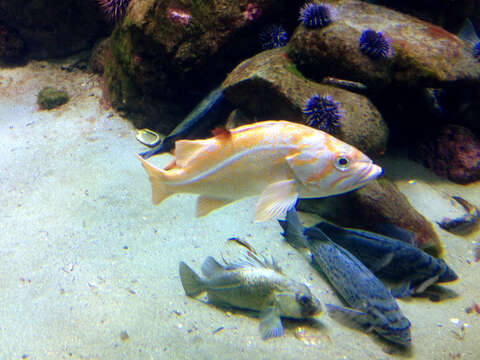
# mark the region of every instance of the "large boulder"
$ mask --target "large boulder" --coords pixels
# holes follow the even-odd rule
[[[46,1],[16,0],[0,0],[0,28],[9,28],[10,37],[14,35],[19,39],[15,41],[17,47],[29,53],[23,54],[30,58],[41,59],[51,57],[64,57],[79,51],[90,48],[99,36],[109,30],[109,26],[103,14],[96,1],[74,0],[50,0]]]
[[[380,90],[385,86],[392,83],[403,84],[411,86],[437,87],[463,81],[478,81],[480,77],[480,63],[472,56],[472,46],[440,27],[405,14],[364,1],[354,0],[334,1],[326,1],[332,8],[336,18],[330,25],[319,29],[308,29],[300,24],[289,43],[290,55],[302,72],[316,79],[321,79],[325,76],[334,76],[366,83],[372,89]],[[369,29],[381,32],[391,39],[394,55],[386,59],[372,59],[359,51],[359,38],[363,31]]]
[[[463,184],[468,184],[480,180],[480,142],[474,134],[469,129],[462,126],[454,125],[445,125],[434,136],[420,145],[413,157],[439,176],[446,178],[456,183]]]
[[[298,11],[301,1],[273,0],[260,0],[250,3],[244,0],[214,0],[176,2],[148,0],[131,1],[124,19],[114,30],[110,42],[110,50],[106,52],[105,73],[110,100],[115,107],[137,115],[134,120],[136,126],[151,126],[162,131],[168,131],[211,89],[218,85],[229,71],[242,60],[251,56],[258,51],[258,32],[265,23],[265,17],[270,18],[294,9]]]
[[[304,211],[316,213],[330,221],[342,226],[359,228],[371,231],[378,231],[379,225],[393,225],[411,232],[418,247],[435,256],[441,256],[443,252],[442,244],[431,223],[411,205],[405,195],[403,195],[393,183],[384,177],[382,177],[355,191],[347,194],[323,199],[303,199],[299,202],[298,209]]]
[[[372,103],[365,96],[328,85],[317,83],[303,77],[296,69],[295,65],[286,54],[284,48],[280,48],[263,52],[239,64],[227,77],[222,85],[225,95],[234,106],[248,111],[256,116],[257,120],[282,119],[305,124],[305,118],[303,112],[306,102],[313,94],[328,95],[340,104],[342,116],[338,121],[338,126],[331,126],[327,131],[371,156],[375,157],[385,151],[388,135],[388,129],[380,114]]]

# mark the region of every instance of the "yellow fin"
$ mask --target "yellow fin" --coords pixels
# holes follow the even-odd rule
[[[166,179],[165,171],[154,166],[149,163],[144,159],[138,155],[137,156],[141,162],[143,167],[148,175],[151,184],[152,192],[152,203],[156,205],[160,203],[168,197],[174,194],[170,191],[165,183],[165,177]]]
[[[227,200],[214,198],[203,195],[202,195],[198,197],[196,207],[196,217],[200,217],[204,216],[208,214],[212,211],[216,209],[224,206],[234,201],[232,200]]]
[[[265,221],[275,216],[279,217],[285,215],[287,211],[293,207],[297,201],[298,195],[296,191],[296,185],[294,180],[284,180],[268,185],[262,193],[256,205],[254,221],[259,222]]]
[[[185,167],[188,162],[201,150],[205,148],[205,141],[201,140],[180,140],[175,143],[175,157],[177,166],[181,168]]]

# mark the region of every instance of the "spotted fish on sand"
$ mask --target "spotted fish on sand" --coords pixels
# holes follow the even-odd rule
[[[263,121],[229,130],[221,130],[209,139],[176,141],[173,161],[163,169],[158,168],[139,157],[152,185],[152,202],[158,204],[175,193],[190,193],[199,194],[196,211],[197,217],[203,216],[218,208],[243,198],[261,194],[255,209],[255,222],[264,221],[283,214],[294,205],[298,198],[314,198],[340,194],[359,188],[382,173],[382,169],[359,150],[322,131],[300,124],[284,121]]]
[[[291,245],[298,248],[307,248],[311,254],[311,259],[321,270],[338,293],[350,308],[329,304],[324,304],[330,316],[341,321],[345,321],[367,331],[373,330],[380,336],[394,343],[407,347],[411,345],[410,322],[403,314],[390,292],[376,276],[352,254],[329,239],[325,233],[317,227],[313,227],[305,229],[301,223],[296,210],[294,209],[287,212],[286,221],[278,220],[284,231],[285,240]]]
[[[202,267],[203,278],[198,275],[184,262],[180,263],[180,273],[181,281],[187,296],[194,297],[206,291],[210,302],[218,304],[259,311],[260,323],[260,329],[263,339],[284,336],[284,329],[280,317],[287,317],[299,319],[312,318],[322,313],[322,307],[318,299],[314,296],[306,285],[295,281],[284,275],[274,261],[268,262],[265,258],[261,259],[257,254],[249,251],[246,260],[235,263],[220,264],[212,257],[207,258]]]

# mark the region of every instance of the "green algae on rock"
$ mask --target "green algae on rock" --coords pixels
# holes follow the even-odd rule
[[[258,50],[252,46],[252,40],[258,41],[256,25],[263,25],[260,21],[268,12],[283,13],[291,13],[292,9],[298,10],[298,5],[286,0],[257,0],[254,5],[242,0],[232,0],[178,1],[174,2],[147,0],[137,0],[131,2],[122,22],[117,24],[110,38],[111,47],[106,51],[104,75],[110,100],[114,108],[127,112],[129,116],[137,127],[150,127],[162,132],[170,132],[198,101],[202,99],[203,95],[220,83],[228,72],[240,61],[253,55]],[[132,114],[137,118],[132,119]]]
[[[305,123],[303,112],[306,100],[316,93],[323,95],[327,94],[341,104],[342,110],[342,116],[337,127],[331,130],[332,135],[354,146],[370,156],[375,157],[385,151],[388,135],[388,127],[375,107],[365,96],[332,86],[316,83],[303,77],[296,69],[294,63],[287,57],[284,48],[265,51],[239,64],[227,77],[222,85],[226,98],[234,105],[243,110],[247,110],[257,117],[257,120],[280,119],[301,123]]]
[[[56,89],[52,87],[44,87],[39,93],[37,99],[37,103],[42,110],[49,110],[61,106],[69,101],[69,96],[66,91]]]
[[[289,43],[289,54],[302,71],[315,79],[320,79],[325,76],[333,76],[362,82],[378,90],[391,83],[425,86],[440,86],[461,81],[480,81],[480,66],[471,55],[471,47],[456,36],[437,26],[384,7],[357,0],[346,0],[344,1],[327,1],[337,13],[337,20],[323,29],[311,30],[299,25]],[[391,39],[395,54],[389,59],[373,60],[363,55],[359,49],[358,40],[362,32],[367,29],[383,32]]]

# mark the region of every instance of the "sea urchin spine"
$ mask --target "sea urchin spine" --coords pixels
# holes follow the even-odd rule
[[[373,59],[383,58],[387,58],[393,55],[393,49],[391,45],[391,40],[385,36],[382,32],[376,32],[370,29],[366,29],[368,30],[363,31],[359,39],[359,48],[361,52]]]
[[[307,119],[307,125],[316,127],[321,130],[328,131],[333,127],[336,127],[340,125],[338,121],[342,116],[342,112],[340,109],[340,103],[334,101],[331,96],[327,95],[321,96],[319,94],[315,94],[307,100],[303,111]]]
[[[288,34],[282,26],[274,24],[266,26],[260,34],[259,37],[262,44],[263,49],[271,49],[285,46],[288,41]]]
[[[128,5],[130,1],[131,0],[97,0],[99,5],[101,7],[108,18],[113,21],[114,20],[122,18],[125,14]]]
[[[299,20],[303,23],[305,27],[310,28],[315,28],[324,27],[331,23],[333,18],[332,15],[332,9],[327,5],[311,2],[307,2],[300,10],[300,15]]]

